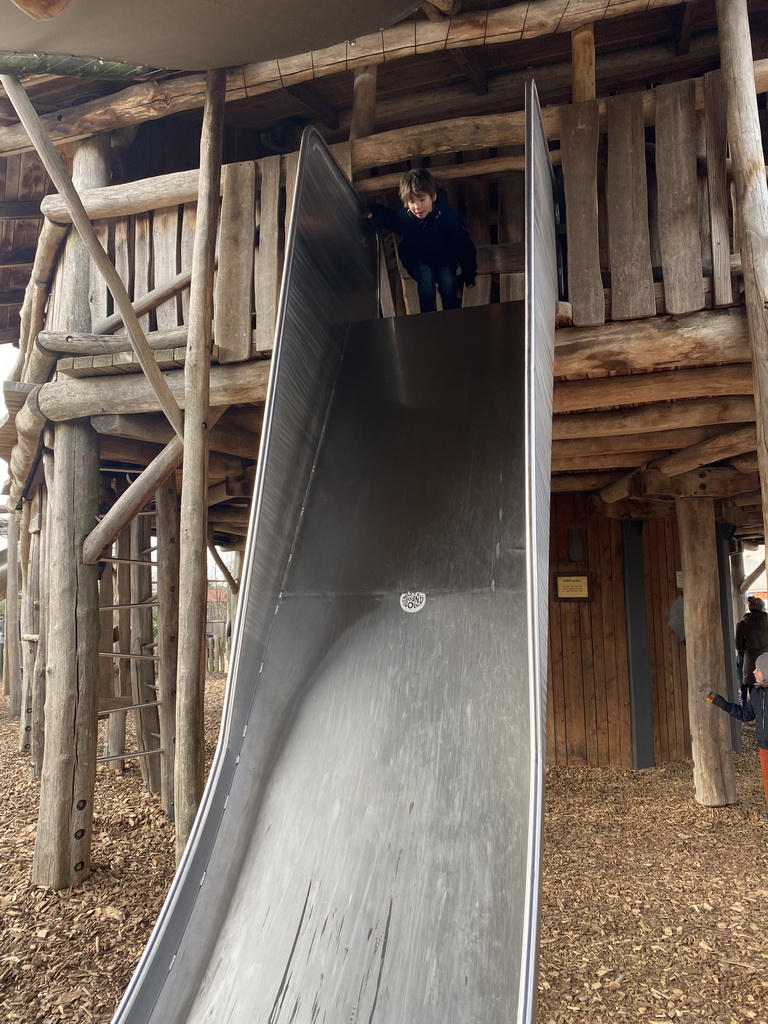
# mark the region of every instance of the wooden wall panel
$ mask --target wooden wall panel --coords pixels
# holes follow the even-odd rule
[[[605,304],[600,266],[597,179],[597,154],[599,139],[598,107],[594,100],[563,107],[561,118],[561,154],[564,177],[568,251],[568,296],[573,308],[573,319],[576,326],[598,325],[604,322]]]
[[[671,314],[683,314],[701,309],[704,305],[701,253],[698,217],[695,92],[694,82],[690,80],[659,86],[656,91],[656,163],[659,230],[666,311]]]
[[[588,512],[585,495],[554,495],[552,502],[550,562],[552,572],[590,573],[592,578],[592,600],[588,602],[555,601],[553,585],[550,602],[550,642],[547,727],[548,759],[553,764],[610,765],[631,766],[631,734],[620,525],[618,521],[602,519]],[[584,561],[574,562],[569,559],[568,533],[570,529],[582,530]]]
[[[644,528],[648,623],[649,627],[653,701],[653,716],[656,759],[658,763],[691,758],[690,729],[687,708],[687,680],[684,647],[665,620],[666,614],[680,593],[676,586],[676,571],[680,569],[680,558],[675,517],[647,521]]]

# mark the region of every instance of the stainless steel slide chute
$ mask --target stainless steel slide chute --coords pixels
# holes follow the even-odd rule
[[[383,1024],[509,1024],[533,1019],[541,799],[545,579],[536,564],[546,554],[544,462],[548,481],[551,409],[551,333],[546,314],[550,283],[541,283],[544,314],[521,302],[377,321],[375,255],[355,195],[316,133],[308,134],[302,148],[254,505],[220,745],[192,838],[164,910],[114,1024],[379,1022]],[[535,338],[545,355],[540,365],[531,348]]]

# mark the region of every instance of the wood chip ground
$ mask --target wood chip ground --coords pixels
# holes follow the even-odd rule
[[[735,758],[740,805],[724,808],[702,808],[693,801],[691,763],[670,764],[635,772],[618,769],[552,768],[548,769],[542,883],[538,1024],[572,1024],[576,1022],[677,1021],[716,1024],[768,1024],[768,830],[753,734],[749,726],[744,729],[745,752]],[[28,1024],[107,1024],[130,978],[160,908],[173,873],[173,830],[154,798],[145,793],[135,764],[121,775],[98,768],[92,874],[78,890],[52,892],[30,885],[39,783],[29,778],[27,759],[16,752],[18,723],[9,717],[5,698],[0,704],[0,767],[5,789],[0,818],[0,1020]],[[217,738],[223,688],[221,677],[208,682],[207,730],[209,758]]]

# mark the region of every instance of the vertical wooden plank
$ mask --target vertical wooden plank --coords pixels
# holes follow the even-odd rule
[[[568,251],[568,300],[572,303],[574,326],[596,325],[604,322],[604,296],[600,268],[597,191],[597,156],[599,137],[597,102],[589,101],[561,108],[561,148],[565,190]]]
[[[592,626],[592,601],[575,603],[574,607],[578,614],[581,645],[581,666],[585,730],[586,763],[595,767],[598,763],[597,706],[597,695],[595,679],[595,643],[599,638],[594,634]],[[578,494],[574,503],[575,514],[572,526],[582,531],[585,549],[583,561],[568,563],[577,572],[587,572],[590,564],[587,525],[586,497]]]
[[[562,670],[564,685],[567,743],[567,763],[571,765],[586,765],[587,759],[582,640],[580,626],[579,602],[560,601],[560,612],[562,639]],[[573,568],[568,559],[568,529],[574,526],[576,497],[566,494],[561,500],[556,539],[558,568],[569,572]]]
[[[134,297],[139,298],[150,291],[153,272],[152,264],[151,217],[150,213],[143,213],[135,216],[134,221]],[[140,326],[145,333],[151,330],[151,325],[154,321],[154,314],[147,313],[139,317]]]
[[[509,173],[499,179],[499,210],[498,233],[500,243],[517,242],[524,241],[525,224],[524,177],[523,173]],[[504,273],[499,275],[500,293],[500,301],[511,301],[525,299],[525,273]]]
[[[91,323],[94,324],[105,318],[113,312],[113,300],[103,276],[96,265],[91,260],[89,275],[90,280],[88,298],[91,314]],[[93,222],[94,231],[99,242],[112,259],[114,255],[114,249],[111,243],[111,222],[105,218]]]
[[[604,633],[604,645],[606,668],[606,700],[608,727],[608,749],[609,763],[613,765],[621,764],[621,734],[618,656],[616,648],[616,629],[614,591],[615,587],[614,570],[614,548],[612,534],[613,520],[601,519],[600,524],[600,560],[601,589],[600,593],[601,611]]]
[[[285,225],[284,232],[287,240],[289,229],[291,216],[293,208],[295,188],[298,164],[298,152],[294,152],[283,156],[285,175]],[[254,222],[257,227],[258,224],[258,217]]]
[[[194,241],[197,219],[197,202],[184,204],[182,208],[182,217],[180,243],[180,271],[191,271]],[[190,289],[186,287],[180,292],[181,312],[181,323],[189,324]]]
[[[644,125],[641,93],[609,97],[606,102],[608,131],[608,155],[606,185],[608,236],[611,282],[611,320],[656,316],[656,307],[650,250]]]
[[[255,162],[249,161],[225,167],[224,186],[219,229],[219,259],[215,293],[216,313],[216,343],[218,347],[220,364],[247,360],[250,356],[254,234]]]
[[[399,252],[395,248],[396,259],[402,290],[402,295],[405,307],[405,311],[407,315],[416,314],[420,313],[420,306],[416,282],[410,277],[400,261]]]
[[[603,766],[610,764],[609,727],[606,687],[606,671],[605,626],[603,619],[602,595],[604,587],[602,565],[600,558],[600,518],[595,514],[587,516],[587,547],[589,558],[588,564],[592,575],[592,600],[589,604],[593,645],[593,669],[595,701],[595,727],[596,737],[595,764]]]
[[[698,224],[695,89],[695,82],[688,80],[659,86],[656,90],[656,161],[659,232],[666,312],[672,314],[681,314],[702,309],[704,304],[700,242]]]
[[[465,222],[467,230],[476,247],[490,243],[489,227],[490,223],[488,184],[484,180],[469,181],[465,186],[466,213]],[[463,288],[462,307],[470,307],[489,304],[491,295],[491,276],[487,274],[479,274],[476,279],[475,288]],[[466,160],[481,160],[488,156],[487,150],[473,150],[463,154]]]
[[[128,292],[132,300],[135,296],[134,287],[134,262],[132,224],[131,219],[127,217],[121,217],[114,221],[114,261],[116,269]]]
[[[280,278],[279,256],[280,250],[279,211],[280,189],[280,156],[274,156],[261,159],[261,188],[260,201],[261,219],[259,235],[258,270],[255,292],[256,318],[256,348],[258,352],[271,351],[273,346]]]
[[[552,763],[560,765],[567,763],[565,720],[564,674],[560,620],[561,603],[554,600],[554,587],[550,588],[549,615],[550,676],[549,681],[548,706],[552,708],[552,727],[553,741],[549,751]],[[558,530],[558,521],[561,501],[560,496],[555,496],[551,503],[550,526],[550,569],[553,574],[558,568],[556,539]]]
[[[710,230],[712,253],[713,302],[715,306],[731,305],[733,300],[730,267],[730,230],[728,204],[728,189],[726,169],[727,151],[725,94],[721,70],[706,73],[704,77],[705,129]]]
[[[658,541],[662,520],[653,519],[646,522],[643,531],[643,557],[646,568],[646,608],[648,625],[649,655],[651,681],[654,746],[654,759],[657,764],[668,760],[667,717],[661,710],[661,702],[665,695],[665,677],[663,671],[663,648],[661,630],[663,624],[659,574],[656,570],[658,562]]]
[[[154,287],[162,286],[172,280],[179,273],[179,249],[178,245],[179,211],[178,206],[154,211],[152,234],[154,269]],[[158,330],[179,326],[179,297],[175,295],[156,306],[155,314]]]

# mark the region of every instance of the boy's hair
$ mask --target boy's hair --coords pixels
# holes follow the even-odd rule
[[[405,206],[415,195],[426,194],[434,198],[437,193],[437,187],[434,179],[429,170],[421,167],[404,172],[400,179],[399,194],[402,202]]]

